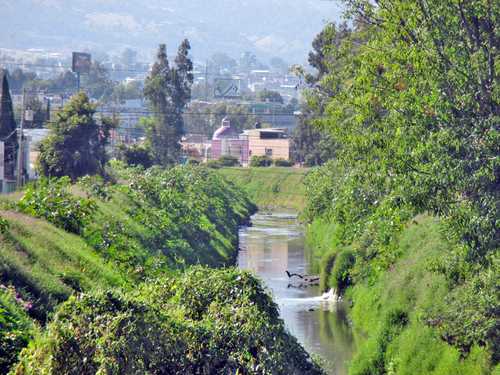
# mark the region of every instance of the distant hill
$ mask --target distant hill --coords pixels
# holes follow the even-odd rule
[[[233,0],[172,0],[168,1],[154,0],[21,0],[15,1],[5,0],[0,14],[2,21],[0,25],[0,49],[26,50],[32,48],[43,49],[48,53],[61,53],[69,55],[73,51],[88,49],[119,55],[124,48],[129,47],[138,51],[139,59],[148,61],[153,59],[159,43],[166,43],[170,54],[174,54],[182,39],[188,38],[192,47],[191,51],[195,59],[202,62],[216,52],[224,52],[236,59],[248,50],[265,64],[274,56],[280,57],[288,63],[305,63],[312,40],[323,27],[324,21],[340,20],[340,10],[337,1],[307,0]]]

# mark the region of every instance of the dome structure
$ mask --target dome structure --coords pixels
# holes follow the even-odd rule
[[[233,129],[230,126],[230,121],[227,117],[222,120],[222,126],[218,129],[215,132],[212,139],[214,140],[229,139],[239,139],[238,133]]]

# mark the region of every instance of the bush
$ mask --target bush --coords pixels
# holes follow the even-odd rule
[[[69,193],[70,181],[69,177],[63,177],[59,179],[55,178],[49,181],[43,177],[38,183],[31,183],[27,185],[24,196],[14,207],[17,211],[31,214],[38,218],[42,217],[65,231],[76,234],[82,234],[85,225],[91,222],[93,216],[97,211],[97,204],[91,199],[80,198],[76,197]]]
[[[349,270],[354,266],[356,260],[354,254],[351,250],[346,249],[338,253],[335,259],[332,270],[329,278],[329,282],[330,286],[337,289],[338,293],[340,293],[348,286],[352,284],[352,281],[349,274]]]
[[[328,281],[334,264],[337,253],[338,252],[329,252],[322,257],[321,264],[320,290],[324,292],[328,290],[330,286]]]
[[[198,160],[194,158],[189,158],[191,159],[188,159],[186,163],[189,164],[194,165],[198,165],[200,164],[200,160],[199,162]]]
[[[274,165],[277,167],[289,167],[293,166],[293,162],[289,159],[279,158],[277,158],[273,160]]]
[[[133,144],[129,147],[122,143],[122,144],[117,145],[116,149],[119,155],[119,159],[129,165],[134,165],[136,166],[141,165],[147,169],[153,165],[153,157],[150,148],[143,146],[138,146],[137,144]]]
[[[253,167],[268,167],[272,165],[274,160],[270,157],[263,155],[259,156],[255,155],[251,157],[250,162],[250,166]]]
[[[213,169],[217,169],[221,168],[221,166],[220,162],[216,159],[210,159],[204,164],[208,167]]]
[[[229,167],[236,166],[240,165],[239,159],[237,157],[229,155],[222,155],[218,160],[221,166],[225,167]]]
[[[40,373],[55,374],[133,374],[137,373],[160,374],[296,374],[325,375],[320,367],[288,331],[279,317],[278,307],[264,290],[260,281],[247,272],[240,272],[235,269],[212,270],[194,266],[184,274],[173,279],[162,278],[145,285],[139,293],[133,295],[110,291],[96,295],[81,295],[70,299],[57,314],[55,318],[22,355],[14,370],[16,374]]]

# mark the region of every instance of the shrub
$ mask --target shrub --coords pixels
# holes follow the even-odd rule
[[[223,155],[218,159],[221,166],[226,167],[236,166],[240,165],[239,160],[237,157],[229,155]]]
[[[274,160],[270,157],[263,155],[259,156],[255,155],[251,157],[250,162],[250,166],[253,167],[267,167],[272,165]]]
[[[127,146],[122,143],[117,145],[116,149],[119,155],[119,159],[129,165],[134,165],[136,166],[141,165],[146,169],[153,165],[153,157],[150,148],[143,146],[139,146],[136,144],[132,144],[131,146]]]
[[[210,159],[204,164],[208,167],[213,169],[217,169],[221,168],[221,166],[220,162],[216,159]]]
[[[321,267],[320,290],[322,291],[326,291],[330,286],[328,282],[329,277],[331,273],[335,260],[337,253],[338,252],[329,252],[323,256],[321,263]]]
[[[189,164],[195,165],[199,165],[200,164],[200,160],[199,162],[198,160],[194,158],[189,158],[191,159],[188,159],[186,163]]]
[[[97,212],[97,205],[93,200],[89,199],[75,197],[68,192],[70,181],[69,177],[63,177],[59,179],[55,178],[49,181],[43,177],[39,182],[28,184],[23,197],[14,207],[17,211],[31,214],[39,218],[42,217],[51,222],[58,227],[65,230],[70,233],[81,234],[86,224],[91,222],[93,214]]]
[[[338,253],[335,259],[331,273],[329,278],[330,286],[336,288],[340,294],[347,286],[352,285],[352,281],[349,274],[349,270],[352,268],[355,263],[355,258],[354,253],[350,250],[346,249]]]
[[[293,166],[293,162],[289,159],[279,158],[277,158],[273,160],[274,165],[277,167],[289,167]]]
[[[71,298],[57,314],[55,318],[22,355],[14,370],[16,374],[41,373],[64,374],[128,374],[137,373],[160,374],[296,374],[325,375],[319,366],[291,334],[286,329],[279,315],[277,306],[264,291],[261,281],[247,272],[240,272],[235,269],[212,270],[194,266],[184,274],[172,279],[163,278],[143,286],[141,291],[133,295],[110,291],[96,295],[89,294]]]

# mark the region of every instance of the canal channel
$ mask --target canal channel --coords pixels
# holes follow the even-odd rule
[[[315,257],[312,250],[306,246],[305,229],[297,222],[296,215],[285,213],[257,214],[252,217],[252,226],[239,228],[240,248],[238,263],[240,270],[250,270],[265,282],[280,308],[281,316],[290,331],[307,350],[320,356],[326,361],[329,373],[333,375],[346,375],[348,371],[348,362],[352,357],[356,349],[356,342],[352,328],[348,324],[347,314],[350,304],[346,302],[327,301],[322,297],[318,286],[308,286],[287,276],[285,270],[303,275],[319,275],[320,260]]]

